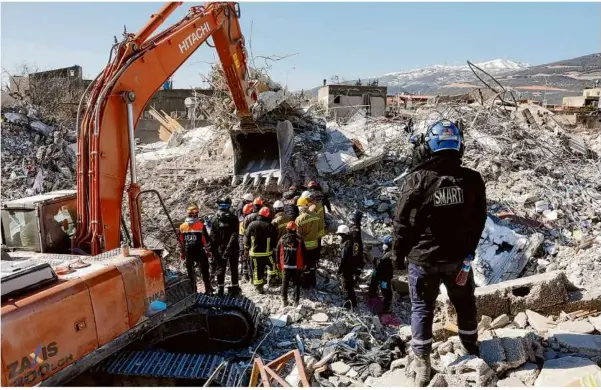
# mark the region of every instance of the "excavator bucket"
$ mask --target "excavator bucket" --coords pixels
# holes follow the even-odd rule
[[[292,153],[294,136],[293,127],[289,120],[278,122],[277,127],[261,127],[255,123],[244,123],[238,128],[230,131],[230,135],[233,149],[234,161],[234,185],[240,184],[244,185],[251,184],[257,187],[262,186],[266,189],[275,191],[287,185],[286,174],[289,159]]]

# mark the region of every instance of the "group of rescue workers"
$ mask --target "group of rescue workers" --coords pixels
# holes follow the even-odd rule
[[[411,303],[412,345],[416,386],[426,386],[430,380],[431,370],[430,356],[433,340],[432,331],[435,303],[441,282],[445,284],[449,297],[457,312],[459,336],[466,353],[479,355],[473,273],[468,263],[474,256],[486,218],[486,200],[484,183],[480,173],[460,165],[464,149],[462,124],[442,119],[430,126],[425,134],[411,136],[414,145],[412,167],[402,182],[393,225],[393,235],[382,238],[383,255],[375,261],[368,296],[374,298],[380,289],[384,299],[383,312],[390,311],[392,300],[391,284],[394,268],[407,270]],[[264,284],[274,286],[280,283],[283,303],[288,305],[288,289],[291,283],[294,288],[294,302],[298,305],[301,287],[308,289],[315,288],[322,240],[325,234],[325,212],[331,213],[330,202],[317,182],[311,181],[303,193],[293,185],[269,209],[262,198],[245,194],[234,215],[231,211],[232,203],[229,197],[218,201],[218,214],[212,218],[209,235],[196,204],[188,207],[188,217],[180,228],[180,239],[188,273],[196,289],[195,265],[199,266],[206,293],[212,293],[210,272],[216,268],[218,294],[223,295],[226,268],[228,264],[231,272],[231,294],[240,294],[237,263],[241,262],[242,279],[251,281],[259,293],[264,293]],[[340,239],[340,260],[338,271],[346,298],[345,307],[355,308],[357,304],[355,286],[364,267],[363,246],[361,228],[362,213],[356,210],[350,218],[350,226],[340,225],[337,230]],[[468,272],[468,283],[457,282],[460,272]]]

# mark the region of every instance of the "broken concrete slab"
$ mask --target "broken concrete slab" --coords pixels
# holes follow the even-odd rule
[[[524,313],[526,312],[519,312],[514,318],[513,322],[518,328],[522,329],[526,327],[528,322],[527,321],[527,315]]]
[[[526,343],[520,338],[493,338],[495,339],[483,340],[480,345],[480,356],[497,374],[501,374],[510,369],[519,367],[528,360],[528,351],[526,347]]]
[[[511,322],[508,315],[506,314],[502,314],[494,320],[493,320],[491,324],[491,328],[495,329],[496,328],[501,328],[505,326],[510,324]]]
[[[504,282],[498,284],[476,288],[475,292],[477,308],[480,315],[485,315],[495,318],[503,314],[515,315],[527,309],[534,309],[538,310],[542,308],[559,307],[567,302],[568,298],[566,287],[569,283],[564,273],[560,271],[546,273]],[[440,296],[439,300],[443,302],[443,310],[448,322],[457,323],[455,310],[446,294]]]
[[[550,329],[555,328],[555,324],[551,323],[548,318],[531,310],[526,310],[526,314],[528,318],[528,323],[536,330],[541,333],[546,332]]]
[[[437,373],[431,380],[427,387],[468,387],[469,383],[460,376],[444,374]]]
[[[478,325],[478,330],[481,331],[490,329],[492,325],[492,318],[489,316],[483,315],[479,324]]]
[[[282,314],[284,315],[278,315],[270,317],[269,318],[269,319],[273,326],[278,327],[285,327],[288,323],[289,319],[287,314]]]
[[[582,377],[589,375],[594,375],[601,372],[601,369],[592,361],[588,359],[577,357],[570,356],[546,361],[538,377],[535,382],[535,386],[540,387],[561,387],[569,385],[572,382],[578,380]]]
[[[495,223],[492,218],[488,217],[483,230],[481,239],[476,251],[476,255],[472,265],[476,285],[481,286],[494,284],[518,278],[530,258],[542,243],[544,239],[543,235],[539,233],[535,233],[530,236],[521,235],[509,228]]]
[[[558,330],[565,331],[573,333],[590,334],[594,333],[595,327],[588,321],[582,320],[577,321],[570,321],[559,323],[556,328]]]
[[[371,384],[371,387],[413,387],[414,383],[413,379],[408,377],[405,373],[405,369],[398,369],[389,371],[379,378],[375,379]]]
[[[558,330],[554,330],[551,335],[562,347],[566,348],[570,351],[589,356],[599,356],[601,352],[601,335],[581,334]]]
[[[518,379],[514,377],[508,377],[497,382],[497,387],[526,387],[526,385]]]
[[[311,316],[312,320],[316,322],[327,322],[329,318],[327,314],[323,313],[316,313]]]
[[[508,373],[508,377],[517,379],[528,386],[533,386],[535,381],[538,376],[539,372],[538,366],[532,363],[527,363],[522,366],[516,369],[510,370]]]
[[[335,373],[339,375],[343,375],[347,373],[351,368],[349,365],[342,361],[338,361],[336,362],[335,362],[330,365],[330,369]]]
[[[497,378],[494,371],[487,365],[485,361],[472,355],[466,355],[459,358],[454,362],[444,369],[446,374],[459,375],[467,382],[471,385],[480,387],[493,384],[490,382],[496,382]]]
[[[601,333],[601,315],[600,315],[596,317],[589,317],[588,320],[595,328],[597,331]]]

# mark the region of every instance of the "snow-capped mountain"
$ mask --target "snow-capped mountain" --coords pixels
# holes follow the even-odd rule
[[[385,85],[391,87],[395,86],[414,89],[416,87],[420,88],[425,87],[443,87],[448,84],[462,82],[467,82],[473,80],[474,76],[469,66],[465,65],[436,65],[423,68],[397,72],[388,73],[381,77],[377,77],[380,85]],[[491,74],[497,75],[527,68],[528,64],[502,59],[497,59],[480,63],[475,63],[475,65]]]

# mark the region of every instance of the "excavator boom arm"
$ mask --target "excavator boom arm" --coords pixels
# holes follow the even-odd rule
[[[167,3],[137,34],[128,34],[124,40],[113,47],[108,65],[95,80],[89,90],[88,103],[81,122],[78,144],[78,210],[77,235],[74,245],[94,255],[118,247],[120,243],[120,232],[121,208],[125,187],[128,163],[133,152],[133,130],[146,105],[153,95],[198,48],[212,36],[240,119],[251,116],[250,108],[257,95],[248,82],[247,56],[239,22],[240,11],[237,3],[215,2],[192,8],[184,18],[162,32],[152,35],[173,11],[179,6],[181,3]],[[134,247],[139,247],[141,243],[140,213],[136,198],[140,190],[135,178],[135,164],[130,164],[130,175],[131,183],[127,189]]]

